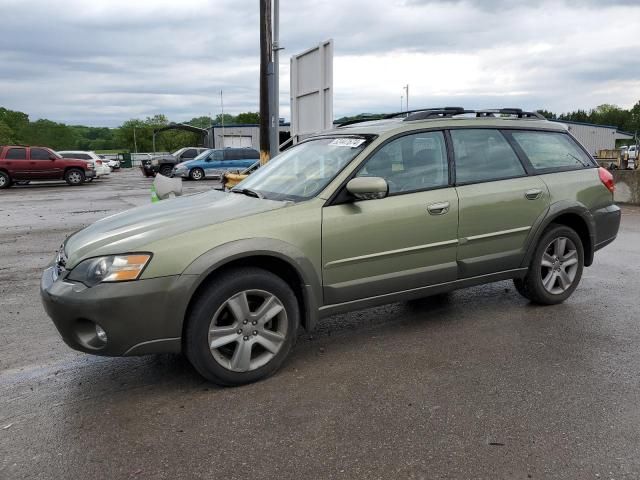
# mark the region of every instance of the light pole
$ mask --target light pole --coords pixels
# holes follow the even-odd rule
[[[409,111],[409,84],[408,84],[402,89],[406,91],[406,111]]]
[[[224,111],[223,96],[223,92],[221,89],[220,93],[221,109],[221,117],[222,137],[222,148],[225,148],[224,124]]]

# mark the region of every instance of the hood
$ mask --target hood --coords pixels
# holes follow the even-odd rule
[[[100,220],[69,237],[65,244],[65,252],[68,258],[67,264],[71,269],[82,259],[93,256],[132,252],[144,250],[144,246],[156,241],[186,232],[231,220],[285,207],[290,203],[255,198],[240,194],[222,192],[213,190],[208,192],[174,198],[135,208]]]
[[[152,160],[177,160],[175,159],[177,158],[170,154],[165,154],[163,155],[152,156]]]
[[[190,160],[184,161],[179,164],[181,166],[187,166],[187,167],[195,163],[199,163],[201,161],[199,160],[192,159]]]

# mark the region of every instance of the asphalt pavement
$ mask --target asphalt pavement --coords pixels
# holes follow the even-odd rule
[[[640,207],[624,207],[620,234],[616,242],[596,254],[594,266],[586,269],[580,286],[565,304],[537,308],[518,295],[510,282],[495,283],[413,303],[398,303],[324,319],[313,333],[302,331],[289,361],[275,377],[245,387],[221,389],[204,381],[179,354],[130,358],[101,358],[74,352],[65,345],[41,307],[38,291],[40,273],[66,236],[101,217],[149,202],[151,181],[136,171],[123,171],[79,188],[59,184],[25,185],[0,192],[0,479],[298,479],[302,478],[431,479],[445,478],[476,479],[638,479],[640,470]],[[215,181],[184,182],[187,193],[215,187]]]

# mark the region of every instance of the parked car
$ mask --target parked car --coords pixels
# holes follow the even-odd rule
[[[593,265],[594,253],[617,238],[621,210],[613,203],[614,177],[597,163],[562,125],[517,109],[479,111],[451,108],[424,111],[342,127],[305,139],[250,175],[228,193],[215,190],[142,206],[101,220],[67,238],[42,276],[41,293],[45,308],[68,346],[87,353],[116,356],[182,351],[204,378],[223,385],[237,385],[259,380],[275,372],[289,354],[300,326],[312,329],[320,317],[382,304],[418,298],[480,284],[512,279],[518,292],[535,304],[552,305],[566,301],[578,286],[584,268]]]
[[[23,183],[33,180],[64,180],[70,185],[79,185],[95,177],[94,165],[91,161],[76,159],[65,159],[49,148],[30,146],[0,146],[0,189],[9,187],[15,182]]]
[[[64,158],[71,159],[78,159],[90,161],[94,164],[94,167],[96,174],[95,178],[105,177],[111,173],[111,168],[104,162],[102,158],[92,151],[58,151],[58,154]]]
[[[174,166],[184,161],[190,160],[207,150],[206,148],[194,147],[184,147],[170,154],[158,155],[149,160],[143,160],[141,164],[141,170],[146,177],[154,176],[158,173],[168,177],[171,175]]]
[[[109,159],[104,155],[98,155],[99,158],[105,163],[113,170],[117,170],[120,169],[120,161],[116,159]]]
[[[253,165],[260,157],[259,152],[252,148],[231,148],[206,150],[192,160],[180,163],[173,168],[172,175],[187,178],[194,180],[201,180],[205,178],[220,178],[225,172],[232,171],[241,171]]]

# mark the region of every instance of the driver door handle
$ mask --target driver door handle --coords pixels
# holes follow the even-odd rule
[[[428,205],[427,209],[430,215],[442,215],[448,213],[450,205],[449,202],[439,202],[441,203],[436,203]]]
[[[532,189],[525,192],[525,195],[526,199],[530,200],[534,200],[538,199],[541,195],[542,194],[542,190],[537,188],[536,189]]]

